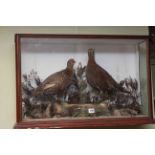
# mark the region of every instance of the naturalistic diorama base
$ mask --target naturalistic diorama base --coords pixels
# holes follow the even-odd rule
[[[24,74],[23,77],[22,88],[22,92],[23,120],[25,121],[35,119],[35,120],[40,119],[72,119],[77,118],[75,119],[90,118],[103,118],[101,117],[107,118],[124,117],[122,118],[131,117],[143,117],[142,109],[141,111],[142,106],[139,101],[138,84],[137,80],[130,77],[125,79],[120,82],[120,85],[124,87],[129,93],[117,91],[111,92],[110,94],[106,93],[100,92],[92,88],[88,83],[85,76],[85,65],[84,68],[80,62],[78,66],[75,70],[75,73],[73,79],[74,83],[69,86],[64,94],[60,96],[47,94],[42,93],[42,95],[36,96],[33,95],[34,90],[43,82],[39,77],[36,71],[32,70],[29,75]]]

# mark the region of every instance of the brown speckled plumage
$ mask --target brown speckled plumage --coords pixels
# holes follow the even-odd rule
[[[95,54],[93,49],[88,49],[88,63],[86,69],[86,75],[88,83],[94,88],[98,90],[103,91],[109,92],[115,90],[122,90],[120,89],[124,90],[119,85],[108,72],[96,63],[95,58]]]
[[[72,81],[72,77],[74,73],[73,67],[75,63],[75,60],[73,59],[69,59],[67,63],[67,65],[66,69],[63,70],[55,73],[46,78],[39,86],[40,87],[36,88],[33,94],[35,95],[33,96],[37,96],[43,94],[58,94],[63,93],[64,90],[70,85]]]

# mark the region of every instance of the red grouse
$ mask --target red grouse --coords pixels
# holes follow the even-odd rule
[[[88,63],[86,69],[86,75],[87,81],[90,85],[92,87],[100,91],[107,92],[108,94],[114,91],[115,90],[119,90],[125,92],[124,88],[121,87],[113,78],[108,72],[96,63],[94,54],[95,54],[93,49],[88,49]]]
[[[74,72],[73,65],[74,67],[75,61],[74,59],[69,59],[67,63],[67,65],[66,69],[63,70],[55,73],[46,78],[34,91],[34,93],[33,91],[34,96],[38,96],[42,94],[48,94],[52,95],[57,94],[64,93],[65,89],[72,83],[72,79]]]

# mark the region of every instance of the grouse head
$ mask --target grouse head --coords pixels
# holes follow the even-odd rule
[[[95,50],[93,48],[89,48],[91,49],[88,49],[88,57],[89,59],[88,60],[92,62],[95,62]]]
[[[73,59],[69,59],[67,63],[67,68],[69,69],[73,69],[73,67],[76,61]]]

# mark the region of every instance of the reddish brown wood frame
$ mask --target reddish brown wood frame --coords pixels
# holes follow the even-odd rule
[[[17,108],[16,116],[16,120],[17,120],[16,124],[14,128],[92,128],[113,127],[117,127],[133,125],[140,125],[150,123],[154,122],[153,121],[152,103],[151,82],[151,75],[150,62],[149,41],[149,37],[147,36],[131,36],[101,35],[67,35],[47,34],[17,34],[15,35],[16,53],[16,110]],[[147,42],[148,47],[147,52],[147,59],[148,85],[149,111],[149,115],[148,117],[130,118],[111,118],[87,119],[69,119],[51,120],[47,121],[47,120],[43,121],[43,120],[36,121],[34,120],[27,122],[22,121],[22,107],[21,102],[22,104],[21,91],[21,49],[20,42],[21,38],[71,38],[100,39],[145,39]]]

